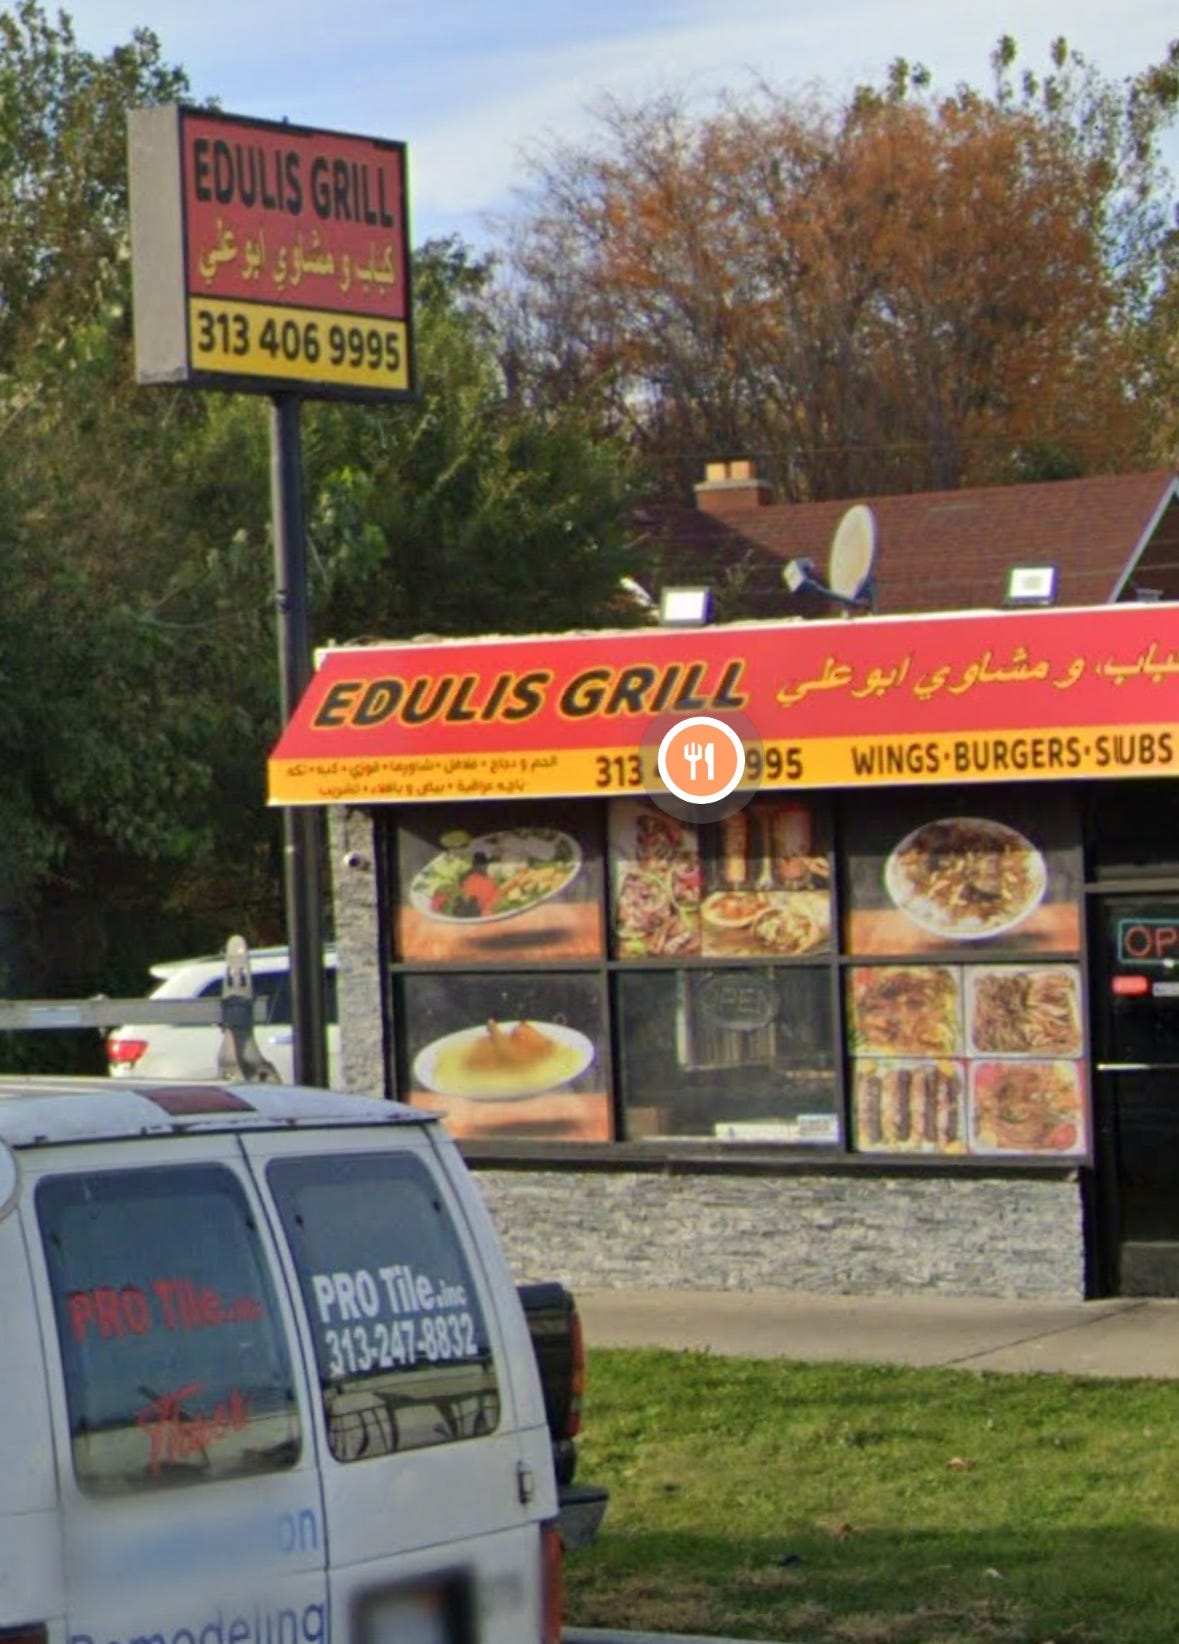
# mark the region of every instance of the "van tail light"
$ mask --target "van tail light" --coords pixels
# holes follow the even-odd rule
[[[575,1312],[571,1322],[571,1343],[570,1390],[569,1408],[566,1437],[573,1439],[580,1432],[586,1380],[586,1357],[584,1337],[580,1315]]]
[[[0,1644],[47,1644],[47,1626],[45,1622],[35,1623],[30,1622],[11,1627],[0,1628]]]
[[[555,1522],[543,1525],[541,1530],[542,1584],[542,1619],[541,1644],[561,1644],[563,1629],[564,1595],[563,1550],[559,1528]]]
[[[148,1050],[148,1043],[145,1039],[122,1037],[111,1033],[106,1039],[106,1054],[109,1067],[128,1067],[133,1068]],[[0,1633],[0,1641],[5,1636]]]

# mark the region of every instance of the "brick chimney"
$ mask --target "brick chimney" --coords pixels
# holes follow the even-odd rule
[[[772,491],[768,483],[757,478],[756,464],[748,459],[728,462],[711,462],[707,464],[705,480],[694,487],[697,508],[718,517],[731,518],[768,505],[772,499]]]

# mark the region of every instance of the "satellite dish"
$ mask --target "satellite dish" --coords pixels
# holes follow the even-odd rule
[[[844,513],[835,530],[829,550],[827,587],[836,598],[851,603],[859,600],[870,581],[877,548],[877,531],[875,517],[871,508],[864,504],[855,504]]]

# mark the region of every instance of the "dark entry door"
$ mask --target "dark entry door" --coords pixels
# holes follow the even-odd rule
[[[1091,1009],[1097,1066],[1099,1224],[1109,1285],[1120,1294],[1179,1296],[1179,895],[1101,897],[1094,930]]]

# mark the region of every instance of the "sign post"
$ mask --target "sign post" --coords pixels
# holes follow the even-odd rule
[[[281,713],[287,723],[312,678],[298,401],[304,396],[382,402],[413,397],[405,145],[174,106],[133,111],[128,122],[136,369],[138,382],[268,394],[271,399],[271,489]],[[326,1017],[322,955],[321,812],[287,807],[284,811],[284,894],[291,962],[294,1069],[298,1083],[327,1084]]]
[[[322,813],[317,807],[299,811],[287,806],[282,815],[284,896],[290,957],[294,1077],[297,1083],[324,1086],[328,1083],[323,961],[321,857]],[[285,724],[312,675],[310,648],[299,405],[295,396],[286,393],[273,396],[271,415],[271,484],[278,649],[280,664],[280,706]]]

